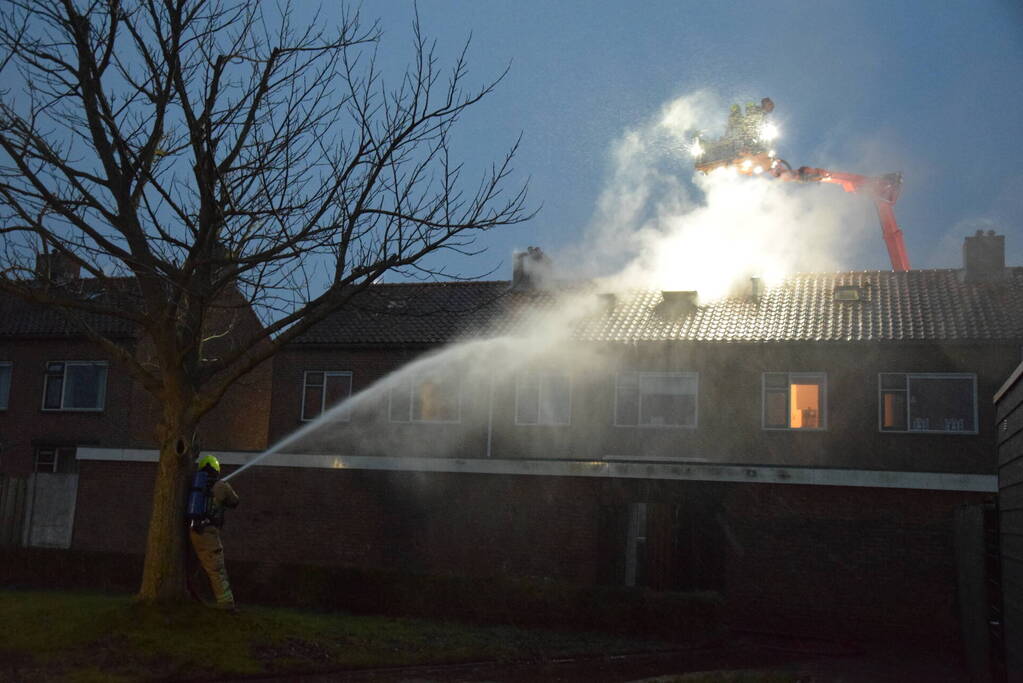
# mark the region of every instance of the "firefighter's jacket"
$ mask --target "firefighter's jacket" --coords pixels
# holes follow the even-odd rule
[[[239,497],[230,484],[225,481],[219,479],[212,485],[212,507],[210,515],[210,523],[214,526],[218,528],[222,527],[224,523],[224,513],[225,509],[232,509],[238,506],[239,502]]]

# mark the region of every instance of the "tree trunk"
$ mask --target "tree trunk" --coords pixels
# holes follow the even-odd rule
[[[160,455],[155,484],[142,581],[137,599],[148,602],[187,601],[185,569],[185,553],[188,549],[184,516],[188,487],[193,471],[192,464],[197,456],[193,449],[192,438],[196,425],[183,416],[184,410],[165,405],[164,418],[158,430],[160,445]]]

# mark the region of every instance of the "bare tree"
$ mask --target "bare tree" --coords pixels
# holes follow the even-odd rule
[[[355,11],[296,23],[291,9],[255,0],[8,0],[0,18],[0,77],[10,87],[0,101],[0,260],[0,290],[65,311],[87,335],[125,365],[160,404],[162,413],[156,435],[160,457],[139,598],[146,600],[180,599],[184,594],[184,528],[182,508],[199,421],[237,380],[388,271],[437,276],[425,257],[441,249],[473,253],[480,232],[528,219],[523,188],[507,188],[516,146],[467,185],[450,153],[450,132],[463,113],[491,92],[501,78],[467,90],[466,49],[445,68],[414,22],[414,58],[401,79],[388,87],[375,63],[379,26],[365,26]],[[58,283],[41,284],[34,265],[40,253],[60,255],[88,273],[97,287],[90,293]],[[95,320],[121,318],[134,328],[149,357],[104,332]],[[263,326],[228,328],[236,318],[223,311],[242,305],[258,310]],[[239,343],[216,345],[227,333]]]

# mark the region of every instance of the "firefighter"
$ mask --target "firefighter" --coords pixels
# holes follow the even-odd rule
[[[215,455],[207,454],[199,457],[196,462],[197,470],[186,516],[189,522],[189,538],[201,565],[209,578],[218,608],[234,611],[235,605],[226,570],[220,530],[224,522],[224,512],[226,508],[235,508],[239,502],[239,497],[228,482],[219,480],[220,464]]]

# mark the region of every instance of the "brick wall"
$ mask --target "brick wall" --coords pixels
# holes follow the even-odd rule
[[[6,342],[0,345],[0,359],[13,362],[9,409],[0,412],[0,471],[15,475],[24,475],[33,469],[33,450],[36,445],[90,445],[111,447],[124,446],[127,426],[133,421],[132,383],[125,368],[112,360],[108,368],[105,409],[98,412],[58,412],[42,410],[44,379],[47,362],[64,360],[109,361],[109,357],[93,344],[63,340],[29,340],[16,343]]]
[[[982,502],[984,495],[954,492],[797,486],[736,486],[727,500],[727,518],[732,540],[729,550],[726,590],[731,620],[748,628],[801,633],[863,634],[875,631],[957,642],[956,583],[953,516],[957,505]]]
[[[607,564],[618,562],[625,550],[600,522],[604,511],[640,501],[663,511],[672,502],[684,513],[687,501],[702,500],[718,511],[700,518],[700,535],[721,549],[724,577],[713,584],[725,594],[731,627],[839,637],[910,636],[925,642],[956,643],[953,512],[957,505],[980,501],[980,494],[883,489],[424,473],[254,467],[232,481],[243,503],[229,514],[223,537],[228,559],[274,565],[284,563],[392,569],[416,573],[475,576],[544,577],[593,584],[610,575]],[[142,553],[154,465],[135,463],[83,462],[74,543],[75,549]],[[671,572],[686,571],[688,547],[655,541],[653,526],[648,541],[664,587],[672,586]]]
[[[486,382],[464,383],[461,423],[452,425],[389,423],[385,401],[337,427],[331,439],[308,450],[352,454],[443,455],[447,457],[602,459],[607,456],[697,458],[715,462],[836,468],[993,474],[995,470],[992,396],[1018,356],[1016,346],[836,344],[680,345],[650,344],[636,347],[607,349],[606,369],[573,377],[571,426],[515,425],[515,382],[499,375],[492,392]],[[881,433],[878,424],[878,376],[880,372],[976,373],[979,434]],[[355,392],[418,356],[422,349],[310,349],[299,347],[287,350],[275,359],[274,392],[270,431],[273,443],[299,428],[303,370],[352,370]],[[694,429],[647,429],[614,426],[615,373],[619,370],[682,370],[699,372],[698,426]],[[824,372],[827,376],[827,429],[820,431],[762,429],[762,373],[771,371]]]
[[[159,406],[153,397],[130,376],[128,368],[112,359],[94,344],[70,340],[23,340],[0,344],[0,360],[13,362],[9,409],[0,411],[0,472],[19,476],[32,472],[34,447],[41,445],[154,448],[154,427],[159,419]],[[208,449],[261,451],[266,448],[269,418],[272,363],[266,362],[229,389],[221,403],[204,417],[201,427],[203,446]],[[91,360],[109,362],[104,409],[96,412],[44,411],[42,407],[45,369],[48,361]]]

